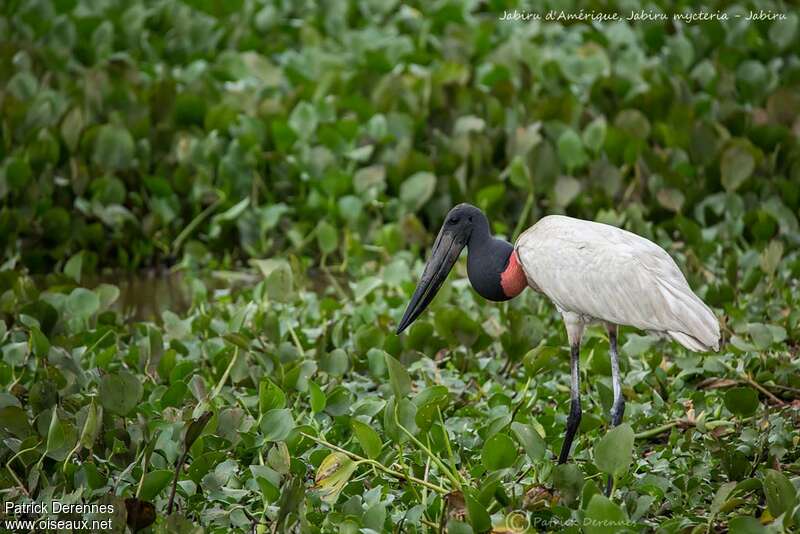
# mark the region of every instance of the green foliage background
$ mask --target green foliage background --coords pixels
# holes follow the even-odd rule
[[[800,206],[800,19],[796,7],[778,2],[714,2],[704,11],[728,13],[726,21],[590,22],[500,21],[506,10],[686,13],[690,2],[608,2],[570,3],[334,1],[324,2],[211,1],[11,0],[0,7],[0,250],[0,383],[0,485],[7,500],[46,499],[116,503],[124,524],[123,497],[152,502],[161,531],[298,528],[305,532],[368,529],[482,531],[503,525],[515,510],[540,529],[601,532],[601,518],[633,531],[792,531],[798,528],[798,462]],[[702,357],[631,330],[623,331],[627,427],[606,437],[610,389],[607,339],[594,331],[584,346],[584,418],[572,465],[554,470],[568,405],[565,335],[553,307],[530,292],[502,306],[481,302],[461,279],[447,285],[428,313],[401,339],[391,333],[421,269],[421,260],[447,209],[466,200],[486,210],[496,233],[512,239],[545,213],[563,213],[624,227],[660,243],[674,256],[698,294],[719,313],[727,343],[720,353]],[[169,306],[152,317],[131,317],[120,303],[119,272],[178,270],[187,306]],[[178,512],[167,514],[172,472],[180,457],[187,462],[176,488]],[[213,415],[196,441],[185,438],[188,423],[209,410]],[[779,20],[745,21],[750,9],[786,14]],[[613,498],[603,499],[604,471],[616,473]]]

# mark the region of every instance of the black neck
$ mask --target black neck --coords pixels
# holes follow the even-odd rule
[[[467,264],[469,280],[474,289],[484,298],[494,301],[502,301],[510,299],[504,293],[501,283],[501,274],[506,268],[513,250],[513,245],[506,241],[493,237],[490,232],[488,220],[481,212],[480,216],[475,220],[470,238],[467,244],[468,250]]]

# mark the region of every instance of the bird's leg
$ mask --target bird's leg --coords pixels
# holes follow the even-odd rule
[[[621,380],[619,366],[619,360],[617,344],[617,325],[609,326],[609,332],[610,354],[612,375],[613,401],[611,412],[611,421],[612,427],[618,426],[622,422],[625,406],[625,399],[622,393]]]
[[[558,463],[563,464],[567,461],[573,440],[579,426],[581,418],[580,385],[579,363],[580,355],[580,339],[576,341],[571,341],[571,382],[570,386],[571,398],[570,412],[567,420],[566,433],[565,438],[560,453]]]
[[[612,427],[618,426],[622,422],[625,406],[625,399],[622,393],[617,342],[617,337],[618,329],[616,325],[608,325],[612,376],[613,398],[613,402],[611,410],[611,423]],[[605,492],[606,496],[610,496],[613,485],[613,477],[609,476]]]

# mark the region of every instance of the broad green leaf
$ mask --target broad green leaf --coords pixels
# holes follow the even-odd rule
[[[548,367],[551,363],[555,362],[557,358],[563,350],[559,347],[541,345],[531,350],[523,357],[523,364],[527,372],[527,376],[534,376],[542,370]]]
[[[356,437],[363,450],[364,450],[369,458],[374,459],[379,456],[382,448],[382,442],[377,432],[370,426],[356,419],[351,419],[351,426]]]
[[[712,501],[710,510],[712,514],[718,514],[723,507],[731,493],[737,485],[737,482],[733,481],[721,485],[718,489]]]
[[[197,439],[199,438],[209,421],[213,415],[212,411],[207,411],[192,421],[187,427],[184,439],[184,450],[189,450]]]
[[[567,505],[570,506],[575,503],[584,485],[584,479],[583,474],[576,464],[567,463],[558,465],[553,469],[553,484]]]
[[[400,199],[405,206],[411,211],[417,211],[426,204],[433,194],[436,186],[436,176],[429,172],[419,172],[407,178],[401,185],[400,190]]]
[[[606,120],[604,116],[599,116],[586,126],[582,134],[582,138],[583,144],[593,152],[595,153],[599,152],[602,147],[605,140],[607,125]]]
[[[261,431],[264,436],[265,441],[285,441],[291,431],[295,425],[291,410],[287,409],[273,409],[268,411],[263,415],[260,426]]]
[[[634,440],[634,433],[629,424],[624,423],[607,432],[595,446],[594,451],[595,465],[603,472],[608,474],[617,475],[623,474],[627,469],[632,459]]]
[[[317,239],[318,245],[323,254],[329,254],[333,252],[337,249],[338,243],[337,230],[332,225],[322,220],[317,227]]]
[[[758,409],[759,405],[758,395],[754,389],[742,386],[744,387],[735,387],[727,390],[725,394],[725,405],[731,412],[740,417],[746,417],[752,415]]]
[[[755,167],[755,161],[752,155],[748,149],[740,144],[733,144],[724,151],[720,160],[720,168],[722,185],[729,191],[736,191],[751,175]]]
[[[588,161],[588,157],[584,149],[580,136],[573,129],[567,129],[560,136],[557,144],[559,157],[566,167],[571,170],[579,168],[585,165]]]
[[[89,318],[99,310],[100,302],[99,297],[93,291],[83,288],[76,288],[71,292],[66,301],[66,310],[69,315],[84,319]]]
[[[405,367],[396,359],[387,353],[385,353],[384,357],[388,369],[390,382],[393,391],[397,399],[405,397],[411,390],[411,379]]]
[[[268,455],[268,464],[278,473],[285,475],[290,472],[291,460],[290,454],[287,446],[285,442],[279,441],[270,448]]]
[[[318,118],[317,113],[313,105],[305,101],[300,101],[293,110],[289,118],[289,125],[299,138],[306,141],[309,140],[316,130],[318,123]]]
[[[259,387],[259,411],[262,415],[271,410],[284,408],[286,405],[286,397],[284,393],[280,388],[267,378],[262,378]]]
[[[85,419],[79,440],[81,445],[85,448],[90,449],[93,447],[98,434],[98,432],[102,425],[102,408],[93,401],[87,405]]]
[[[339,452],[331,452],[322,462],[317,469],[314,488],[318,491],[321,500],[329,504],[335,504],[341,492],[348,482],[353,473],[356,469],[357,465],[354,461],[344,454]]]
[[[767,504],[770,514],[774,517],[778,517],[785,512],[789,511],[796,503],[796,489],[789,479],[782,473],[772,469],[767,469],[763,481],[763,486]]]
[[[29,344],[23,341],[23,342],[10,343],[2,347],[3,359],[4,362],[11,366],[17,366],[23,364],[29,352]]]
[[[143,500],[150,501],[154,500],[170,483],[174,475],[174,471],[162,469],[149,472],[145,475],[139,498]]]
[[[491,518],[485,506],[482,505],[471,491],[466,490],[464,495],[468,519],[472,527],[475,532],[484,532],[490,530],[492,526]]]
[[[95,142],[93,156],[94,163],[107,170],[125,170],[132,166],[135,153],[135,149],[134,140],[129,131],[123,127],[109,124],[101,127],[98,132]]]
[[[310,380],[308,383],[310,399],[310,405],[314,413],[318,413],[325,409],[327,399],[325,394],[318,384]]]
[[[83,252],[81,251],[70,258],[67,262],[64,267],[64,274],[73,279],[75,282],[80,283],[81,279],[82,268],[83,260]]]
[[[525,450],[529,458],[534,461],[543,460],[546,450],[546,445],[543,439],[533,426],[515,422],[511,423],[511,429],[519,442]]]
[[[517,447],[514,441],[506,434],[496,433],[485,442],[481,452],[482,463],[490,471],[507,468],[513,465],[517,457]]]
[[[765,528],[756,517],[748,516],[739,516],[730,520],[728,524],[729,532],[731,534],[763,534],[767,532]]]
[[[101,381],[98,391],[100,402],[104,409],[118,415],[124,416],[130,413],[138,404],[141,399],[143,392],[142,386],[138,378],[127,370],[123,370],[117,374],[106,374]]]
[[[588,534],[615,534],[633,525],[628,519],[624,511],[616,504],[603,495],[594,495],[586,508],[584,526],[584,531]]]

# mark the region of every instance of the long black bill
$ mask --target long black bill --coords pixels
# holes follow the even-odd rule
[[[425,309],[433,299],[454,265],[466,243],[463,237],[442,227],[433,247],[431,256],[426,265],[421,278],[409,303],[402,319],[396,331],[398,335],[409,326]]]

